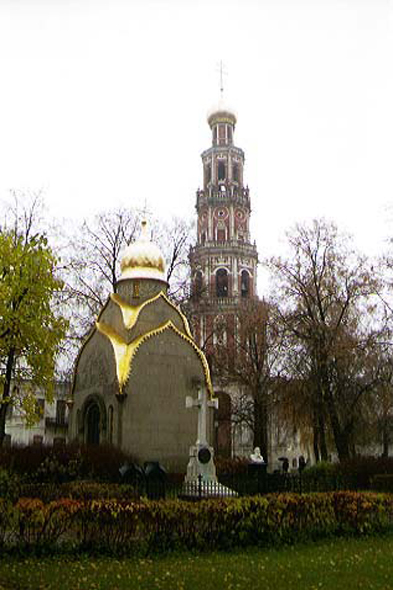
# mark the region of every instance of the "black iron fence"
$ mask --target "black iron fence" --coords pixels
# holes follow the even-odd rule
[[[348,485],[340,478],[335,476],[311,477],[301,472],[295,473],[269,473],[261,471],[257,471],[253,473],[244,474],[223,474],[218,477],[218,482],[205,482],[200,478],[198,482],[192,482],[183,484],[178,495],[199,497],[213,497],[250,496],[260,494],[281,493],[285,492],[300,493],[334,491],[348,489]]]
[[[153,499],[181,499],[191,501],[197,501],[208,498],[226,498],[290,492],[299,493],[358,490],[393,491],[393,476],[379,476],[370,480],[369,485],[364,485],[364,480],[325,473],[294,472],[290,473],[268,473],[262,470],[250,470],[245,473],[220,474],[217,481],[204,481],[201,476],[194,481],[184,482],[184,477],[169,475],[159,467],[154,466],[150,469],[137,468],[134,472],[130,471],[118,483],[105,483],[89,480],[54,483],[21,483],[0,480],[0,496],[16,501],[20,497],[39,498],[46,503],[62,498],[71,498],[84,501],[106,499],[137,502],[146,498]]]
[[[291,492],[296,493],[331,491],[349,489],[348,484],[339,477],[325,474],[311,477],[306,473],[300,471],[292,473],[267,473],[266,469],[252,469],[245,473],[220,474],[217,481],[204,481],[201,475],[195,480],[187,482],[173,480],[166,472],[156,465],[153,469],[143,472],[135,472],[133,476],[129,473],[126,482],[131,488],[136,498],[146,496],[152,499],[175,498],[194,500],[209,498],[216,498],[250,496],[260,494]]]

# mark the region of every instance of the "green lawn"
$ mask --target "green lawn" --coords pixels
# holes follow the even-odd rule
[[[11,558],[0,559],[0,589],[46,590],[133,589],[204,590],[239,589],[288,590],[335,589],[354,590],[393,589],[393,536],[379,538],[341,539],[291,547],[278,550],[261,550],[251,549],[229,553],[192,554],[182,553],[151,558],[116,559],[112,558],[87,558],[74,559],[62,557],[40,559],[36,558],[21,559]]]

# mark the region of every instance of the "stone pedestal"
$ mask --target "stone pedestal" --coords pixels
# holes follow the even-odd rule
[[[197,444],[190,447],[190,452],[189,461],[187,467],[187,473],[185,479],[185,483],[198,482],[198,477],[202,476],[202,482],[217,482],[216,470],[213,458],[214,452],[212,447],[202,444]]]

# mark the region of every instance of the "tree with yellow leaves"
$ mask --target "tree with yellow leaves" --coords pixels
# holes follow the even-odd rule
[[[0,447],[4,441],[7,407],[19,404],[25,411],[27,422],[33,421],[38,409],[33,393],[40,387],[50,401],[53,394],[53,386],[56,355],[60,344],[65,336],[66,321],[53,310],[53,296],[62,289],[62,282],[54,276],[57,260],[44,234],[33,232],[33,224],[36,207],[36,202],[20,216],[10,208],[7,212],[8,224],[0,225]],[[21,387],[22,382],[29,387]]]

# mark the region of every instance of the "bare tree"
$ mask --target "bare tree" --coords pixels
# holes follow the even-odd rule
[[[275,321],[275,309],[265,301],[252,299],[242,301],[236,315],[234,330],[228,330],[228,326],[223,326],[220,334],[220,327],[216,325],[216,332],[213,340],[212,351],[210,356],[214,373],[218,381],[225,385],[235,384],[240,393],[232,398],[232,421],[238,424],[246,424],[253,434],[253,445],[259,447],[264,457],[268,458],[269,454],[268,434],[269,430],[269,420],[274,408],[276,399],[280,358],[280,347],[281,337]]]
[[[327,435],[331,432],[340,461],[350,456],[357,416],[366,397],[372,394],[380,378],[380,370],[376,362],[378,346],[384,342],[383,330],[376,323],[375,313],[376,295],[380,286],[366,259],[355,252],[346,236],[339,234],[335,225],[322,220],[314,222],[310,225],[298,225],[288,236],[290,254],[287,259],[274,258],[270,261],[269,266],[275,278],[275,291],[280,312],[280,320],[287,337],[287,352],[285,366],[291,370],[289,377],[298,381],[306,394],[303,399],[314,434],[314,446],[316,458],[327,458]]]
[[[176,303],[181,304],[188,300],[190,293],[190,268],[188,258],[189,251],[194,239],[194,223],[189,220],[173,216],[170,220],[163,223],[154,222],[153,235],[165,256],[167,267],[167,280],[169,284],[169,295]]]
[[[75,240],[75,247],[70,254],[69,267],[71,274],[69,287],[75,300],[84,304],[89,312],[90,318],[96,315],[106,300],[109,292],[116,292],[116,285],[120,272],[120,256],[125,247],[139,235],[139,216],[135,211],[121,208],[98,213],[92,220],[85,220]]]

